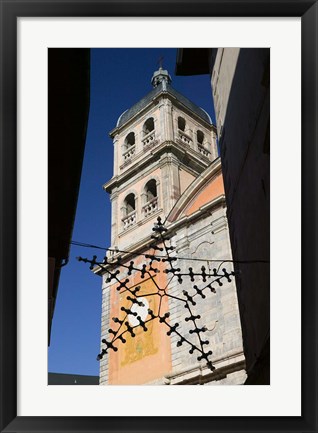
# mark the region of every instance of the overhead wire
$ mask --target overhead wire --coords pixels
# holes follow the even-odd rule
[[[223,259],[199,258],[179,257],[178,255],[177,260],[183,260],[209,262],[230,263],[248,264],[257,263],[270,263],[270,260],[241,260]],[[76,241],[71,241],[71,244],[75,246],[79,246],[87,248],[90,248],[117,253],[128,254],[138,256],[144,256],[149,258],[149,253],[139,253],[132,251],[124,250],[120,250],[116,248],[108,248]],[[160,258],[165,258],[168,256],[156,255],[152,255],[153,257]]]

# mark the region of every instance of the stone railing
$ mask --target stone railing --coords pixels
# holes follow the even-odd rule
[[[136,223],[136,211],[133,211],[131,212],[123,218],[122,219],[124,230],[125,230],[132,226]]]
[[[158,197],[154,197],[154,198],[148,201],[142,208],[144,217],[146,217],[158,210]]]
[[[197,145],[198,147],[198,151],[204,156],[208,158],[210,158],[211,152],[208,150],[202,145],[198,143]]]
[[[192,140],[191,137],[182,131],[180,130],[178,130],[177,141],[182,144],[190,145],[192,144]]]
[[[146,148],[154,146],[157,142],[155,135],[155,131],[154,130],[152,131],[142,138],[143,148]]]
[[[135,145],[132,145],[134,146],[130,146],[123,154],[123,158],[125,163],[126,162],[129,161],[135,154]]]

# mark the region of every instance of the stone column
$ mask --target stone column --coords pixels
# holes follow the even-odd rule
[[[116,134],[113,140],[114,156],[114,163],[113,168],[114,176],[118,175],[119,169],[118,165],[119,163],[119,157],[118,152],[122,150],[118,148],[118,134]]]

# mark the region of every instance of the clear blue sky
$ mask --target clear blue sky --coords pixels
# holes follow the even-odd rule
[[[113,144],[108,134],[115,126],[118,118],[122,112],[129,108],[152,89],[150,82],[153,73],[158,67],[158,59],[163,56],[163,67],[168,70],[172,78],[172,86],[208,112],[215,123],[211,92],[210,77],[206,75],[185,77],[176,77],[174,73],[176,57],[176,49],[91,49],[91,86],[90,109],[85,152],[75,224],[72,239],[76,241],[101,246],[106,248],[110,246],[110,232],[111,228],[109,195],[102,190],[102,185],[111,178],[113,171]],[[69,263],[62,269],[55,311],[52,324],[51,343],[49,350],[48,372],[94,375],[99,375],[99,365],[96,357],[100,350],[101,294],[101,279],[93,274],[87,265],[78,262],[75,258],[79,256],[91,258],[95,254],[102,259],[104,251],[74,246],[71,249]]]

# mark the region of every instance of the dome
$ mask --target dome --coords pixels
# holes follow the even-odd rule
[[[120,126],[121,122],[121,120],[124,115],[128,110],[128,109],[124,111],[119,117],[116,124],[116,127]]]
[[[128,121],[135,115],[149,104],[151,103],[153,99],[161,93],[167,93],[171,95],[176,99],[182,104],[193,112],[202,119],[209,124],[212,124],[211,118],[205,110],[199,107],[187,98],[175,90],[171,85],[171,77],[168,71],[163,69],[160,66],[159,70],[155,71],[152,77],[151,82],[153,86],[153,89],[139,101],[130,108],[123,112],[119,118],[117,122],[116,127],[120,127]]]

